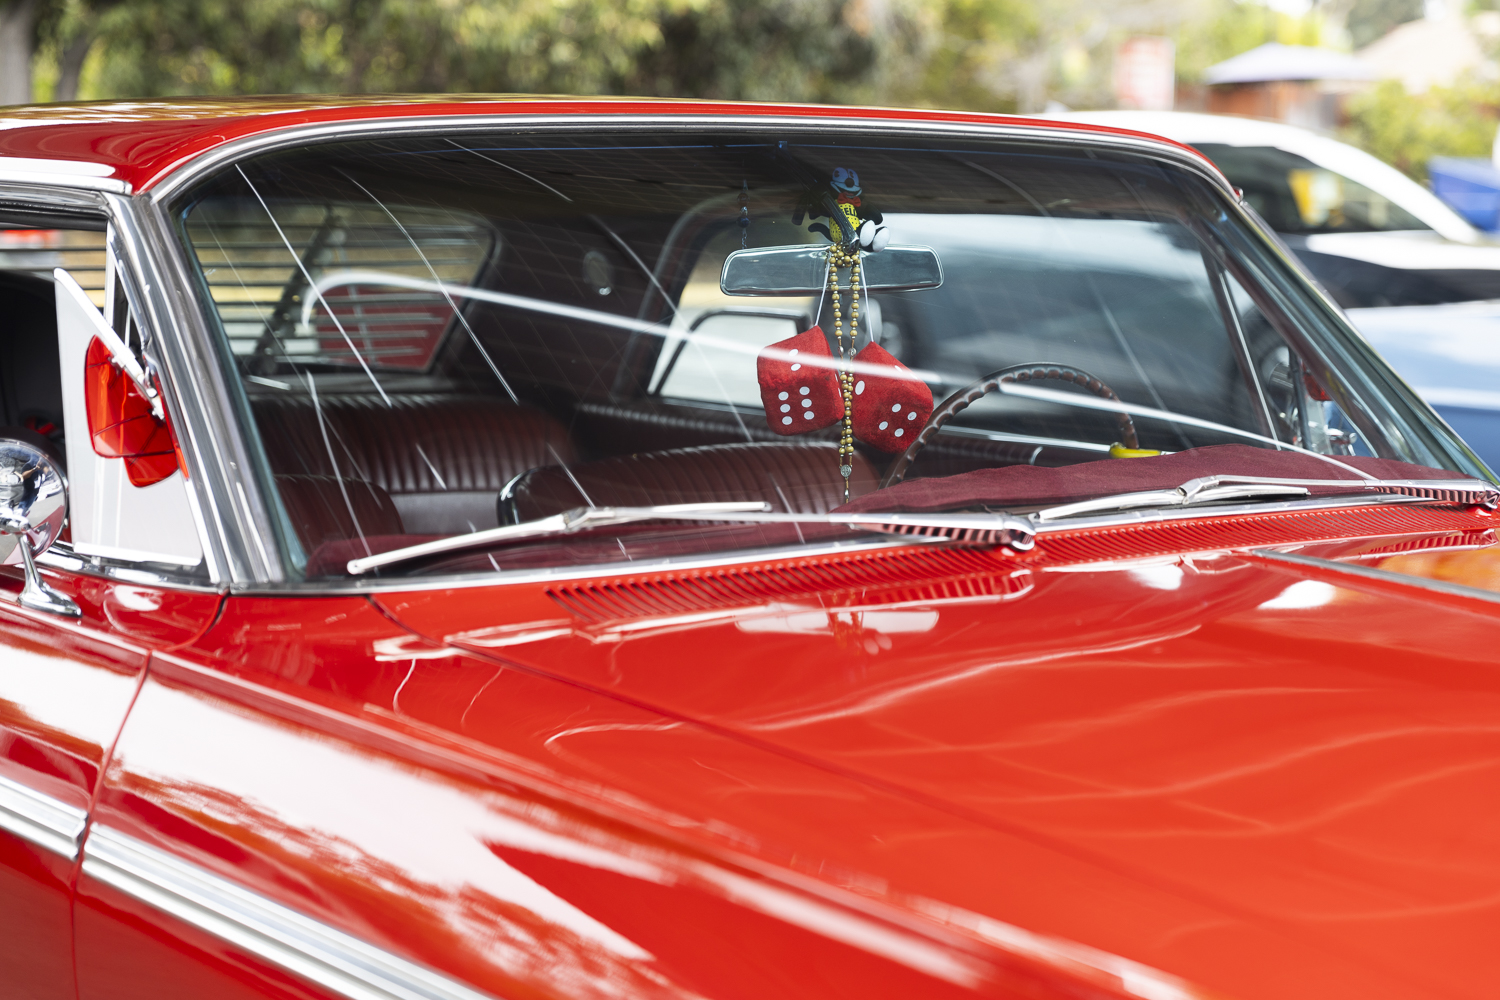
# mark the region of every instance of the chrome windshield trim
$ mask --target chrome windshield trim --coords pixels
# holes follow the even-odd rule
[[[1385,583],[1391,583],[1427,591],[1496,603],[1500,603],[1500,594],[1456,583],[1398,573],[1373,567],[1308,556],[1271,548],[1251,549],[1250,554],[1256,558],[1347,575]]]
[[[826,133],[832,131],[900,132],[905,134],[994,139],[1039,140],[1076,146],[1105,146],[1159,157],[1189,168],[1208,180],[1232,201],[1237,199],[1233,187],[1206,157],[1162,139],[1070,128],[1051,122],[950,122],[922,119],[865,118],[855,114],[835,116],[782,114],[743,116],[708,113],[625,114],[526,112],[509,102],[490,113],[379,118],[295,125],[237,139],[196,155],[175,166],[142,196],[162,205],[205,174],[247,155],[320,141],[378,138],[425,131],[435,134],[485,128],[524,128],[531,131],[593,130],[601,126],[699,131],[708,128],[738,131],[793,128]]]
[[[139,276],[140,290],[156,340],[155,352],[178,440],[191,473],[185,482],[195,512],[208,575],[213,584],[281,579],[283,572],[279,559],[265,554],[275,552],[275,538],[266,527],[270,522],[230,401],[230,393],[199,304],[191,289],[196,287],[161,215],[141,198],[109,198],[124,257]]]
[[[79,841],[87,822],[87,813],[83,811],[0,775],[0,828],[69,860],[77,859]]]
[[[493,1000],[489,996],[441,974],[393,954],[275,902],[139,840],[107,827],[95,826],[84,849],[84,873],[140,901],[352,1000]]]

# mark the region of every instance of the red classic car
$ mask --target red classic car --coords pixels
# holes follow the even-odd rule
[[[1500,974],[1500,564],[1492,474],[1368,347],[1210,163],[1188,148],[1138,133],[981,115],[627,100],[449,98],[176,102],[0,109],[0,996],[41,1000],[143,997],[572,1000],[948,997],[1300,1000],[1488,997]]]

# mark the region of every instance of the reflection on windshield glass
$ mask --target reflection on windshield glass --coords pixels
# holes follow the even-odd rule
[[[1241,188],[1247,201],[1277,232],[1298,234],[1430,230],[1429,226],[1386,197],[1347,177],[1321,167],[1306,158],[1274,147],[1244,147],[1202,142],[1196,146],[1220,167],[1233,184]]]
[[[1080,470],[1055,496],[1063,503],[1116,492],[1106,470],[1187,453],[1201,474],[1291,475],[1242,454],[1300,456],[1341,479],[1421,477],[1399,464],[1455,465],[1404,426],[1351,354],[1285,311],[1295,284],[1268,292],[1232,248],[1219,195],[1202,179],[1119,154],[1042,153],[976,141],[840,143],[793,133],[774,136],[476,136],[355,142],[269,154],[236,165],[190,194],[180,218],[242,385],[291,561],[312,576],[425,542],[541,520],[578,508],[750,503],[778,515],[750,525],[708,520],[601,527],[466,556],[465,569],[646,559],[733,547],[865,544],[868,535],[820,517],[855,499],[861,511],[1003,509],[1035,491],[1018,485],[1028,470]],[[825,293],[726,295],[719,279],[729,254],[746,248],[827,247],[837,241]],[[939,288],[866,288],[855,266],[887,245],[931,248],[942,266]],[[1351,213],[1351,191],[1312,176],[1288,184],[1298,212]],[[381,572],[420,573],[441,563],[410,558]]]

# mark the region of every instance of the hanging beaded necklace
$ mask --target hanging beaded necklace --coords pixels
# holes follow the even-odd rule
[[[857,247],[848,248],[835,244],[828,247],[829,269],[829,288],[834,319],[834,330],[839,352],[838,378],[844,405],[844,414],[839,449],[840,473],[844,480],[844,502],[848,504],[850,497],[850,478],[852,474],[853,440],[852,411],[854,378],[848,364],[858,332],[859,312],[860,253]],[[846,352],[838,276],[839,270],[846,268],[850,270],[851,316],[848,350]]]

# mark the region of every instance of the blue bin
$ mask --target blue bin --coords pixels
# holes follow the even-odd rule
[[[1500,172],[1490,159],[1434,157],[1429,161],[1429,173],[1434,193],[1474,226],[1487,231],[1500,231]]]

